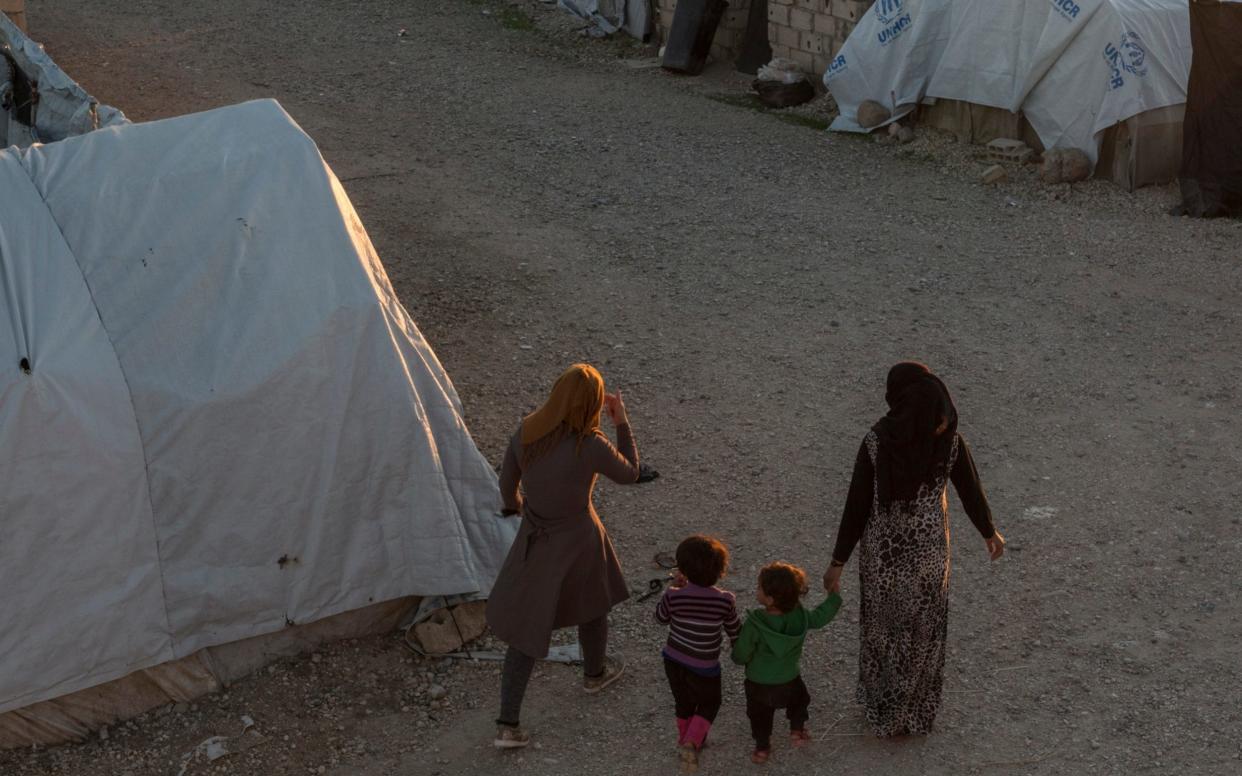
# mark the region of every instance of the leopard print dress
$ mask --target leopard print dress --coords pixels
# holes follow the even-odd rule
[[[867,720],[879,737],[929,733],[940,705],[947,627],[950,551],[946,476],[941,476],[930,489],[923,485],[914,501],[895,502],[886,509],[881,508],[873,481],[871,514],[862,538],[859,568],[861,600],[858,702],[865,706]],[[864,440],[874,471],[878,449],[878,437],[871,431]],[[947,469],[951,471],[958,455],[959,441],[955,436]]]

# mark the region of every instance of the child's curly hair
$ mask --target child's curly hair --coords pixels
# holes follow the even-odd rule
[[[712,537],[699,534],[686,538],[678,545],[675,555],[677,567],[690,583],[701,586],[708,587],[715,585],[727,571],[730,558],[728,550],[722,542]]]
[[[764,594],[773,599],[776,607],[783,613],[791,612],[798,606],[801,597],[808,592],[807,580],[805,571],[797,566],[782,562],[773,562],[761,569],[759,576],[759,585]]]

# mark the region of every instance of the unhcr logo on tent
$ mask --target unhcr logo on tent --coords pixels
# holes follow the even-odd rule
[[[1110,69],[1109,89],[1114,90],[1124,85],[1125,79],[1123,72],[1141,78],[1146,76],[1148,71],[1145,63],[1146,53],[1139,35],[1128,30],[1122,36],[1118,44],[1107,43],[1104,49],[1104,58]]]
[[[848,69],[847,60],[843,54],[838,54],[829,64],[825,76],[825,80],[830,80],[844,72]]]
[[[878,41],[883,47],[894,40],[912,24],[911,15],[905,9],[903,0],[877,0],[873,7],[876,16],[883,26],[877,35]]]
[[[878,0],[874,6],[877,18],[886,25],[891,23],[901,16],[903,11],[903,0]]]
[[[1057,12],[1067,20],[1072,20],[1076,19],[1080,11],[1079,5],[1073,0],[1051,0],[1051,4]]]

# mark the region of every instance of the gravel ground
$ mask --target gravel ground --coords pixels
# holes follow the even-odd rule
[[[366,0],[182,3],[129,0],[30,0],[31,27],[57,61],[99,97],[142,121],[259,97],[276,97],[318,143],[354,199],[401,296],[454,378],[478,444],[495,463],[517,418],[536,404],[566,363],[586,358],[626,393],[643,454],[665,476],[641,488],[600,487],[600,507],[634,585],[658,573],[649,559],[694,530],[720,534],[736,554],[728,585],[749,602],[756,568],[779,557],[822,571],[860,437],[882,409],[882,380],[891,361],[913,356],[931,363],[950,384],[1011,552],[993,565],[954,500],[955,561],[945,700],[934,736],[888,743],[865,736],[852,697],[857,635],[856,580],[848,574],[840,619],[809,640],[804,664],[817,742],[806,752],[777,749],[768,773],[1010,774],[1232,774],[1241,771],[1239,680],[1239,481],[1239,251],[1242,223],[1169,219],[1173,188],[1126,193],[1104,182],[1046,188],[1024,169],[998,188],[979,186],[980,152],[927,132],[907,146],[827,133],[737,104],[749,81],[718,65],[700,78],[677,78],[650,66],[652,51],[624,41],[587,41],[567,16],[544,4]],[[349,642],[274,667],[190,707],[163,709],[82,744],[0,754],[0,773],[9,774],[267,774],[654,774],[675,772],[671,711],[648,601],[614,610],[612,643],[630,660],[626,678],[602,697],[586,697],[572,668],[543,666],[532,685],[524,717],[538,744],[524,753],[497,754],[488,747],[498,680],[495,664],[444,664],[412,657],[394,636]],[[725,702],[702,773],[737,773],[751,769],[738,672],[727,669]],[[182,756],[213,734],[251,748],[212,762]],[[823,121],[832,111],[825,98],[794,113]]]

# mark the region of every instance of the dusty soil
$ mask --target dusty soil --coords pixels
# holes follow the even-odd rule
[[[1127,194],[1103,182],[1046,189],[1026,171],[996,189],[978,185],[978,152],[926,135],[907,147],[830,134],[709,97],[741,94],[746,82],[721,65],[699,79],[676,78],[645,65],[651,53],[626,42],[586,41],[553,6],[412,0],[169,3],[150,0],[30,0],[31,27],[60,64],[97,96],[143,121],[260,97],[276,97],[317,142],[353,197],[399,293],[454,378],[480,449],[498,463],[506,435],[569,361],[591,360],[627,395],[643,455],[665,475],[647,487],[599,489],[600,507],[634,584],[657,573],[649,559],[694,530],[720,534],[736,553],[728,585],[749,601],[756,568],[777,557],[823,569],[860,436],[881,411],[883,375],[892,361],[911,356],[930,362],[952,387],[1010,554],[993,565],[954,501],[955,559],[946,693],[936,733],[926,739],[880,742],[864,734],[852,697],[858,625],[851,575],[842,617],[808,642],[804,673],[813,695],[814,746],[802,753],[778,748],[769,773],[1230,774],[1242,771],[1240,549],[1239,299],[1242,223],[1170,219],[1173,188]],[[626,678],[602,697],[584,696],[573,668],[545,666],[532,684],[524,717],[538,744],[520,755],[491,750],[497,667],[414,659],[394,636],[345,643],[264,672],[187,708],[159,711],[83,744],[0,754],[3,774],[177,774],[184,754],[210,735],[238,735],[245,714],[263,740],[241,755],[189,762],[185,774],[655,774],[675,771],[671,713],[649,601],[615,609],[613,643],[630,660]],[[726,699],[702,773],[746,773],[749,746],[737,671],[727,671]]]

